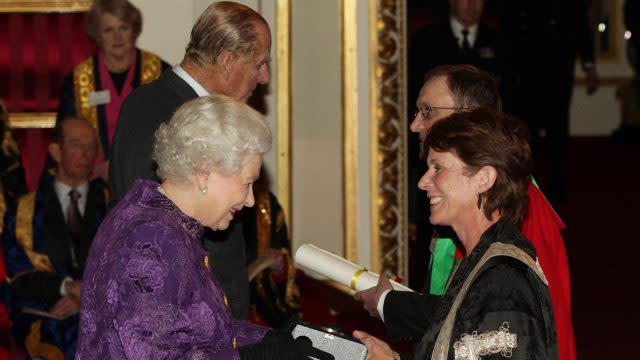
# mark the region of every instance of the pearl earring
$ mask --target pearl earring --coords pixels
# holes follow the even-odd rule
[[[205,187],[201,189],[201,193],[204,195],[207,194],[208,190],[208,189],[209,188]]]

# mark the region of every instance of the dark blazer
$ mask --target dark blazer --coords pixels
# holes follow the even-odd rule
[[[415,101],[422,85],[425,73],[438,65],[453,64],[470,64],[501,77],[502,66],[498,59],[499,52],[496,32],[491,29],[479,23],[476,40],[468,54],[464,54],[459,47],[448,19],[447,21],[426,27],[413,34],[409,54],[410,65],[409,70],[409,75],[411,90],[409,102],[411,103]]]
[[[416,292],[390,291],[385,299],[383,310],[385,327],[391,340],[404,342],[407,341],[416,342],[420,340],[424,334],[424,330],[428,327],[432,319],[434,311],[436,310],[442,297],[430,294],[424,295]]]
[[[129,189],[137,178],[158,179],[155,173],[155,167],[151,158],[154,134],[160,124],[169,120],[177,108],[184,103],[197,97],[196,93],[189,85],[170,69],[162,74],[157,80],[133,91],[125,101],[122,107],[113,141],[109,172],[109,184],[113,204],[117,203]]]
[[[125,101],[121,110],[117,128],[113,141],[109,172],[109,183],[112,194],[113,204],[117,203],[129,189],[135,180],[139,178],[158,180],[154,163],[151,157],[155,132],[161,123],[168,121],[180,105],[197,97],[197,93],[181,78],[170,69],[162,74],[156,81],[135,90]],[[249,304],[249,288],[244,239],[241,219],[235,219],[227,231],[205,231],[203,244],[209,255],[212,272],[224,290],[228,298],[233,315],[237,318],[244,319],[248,318]]]
[[[497,4],[500,33],[500,45],[508,67],[505,79],[503,99],[507,110],[529,122],[529,125],[547,120],[552,124],[563,122],[568,129],[568,114],[574,82],[576,58],[578,55],[583,64],[595,61],[594,41],[588,17],[588,3],[584,0],[567,0],[563,1],[541,0],[537,1],[507,0],[500,0]]]

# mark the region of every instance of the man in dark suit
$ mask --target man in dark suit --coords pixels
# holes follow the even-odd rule
[[[497,36],[495,31],[480,22],[483,14],[484,0],[450,0],[450,17],[444,21],[427,26],[413,34],[409,54],[409,80],[411,84],[411,91],[410,102],[415,100],[423,84],[423,78],[426,72],[438,65],[453,64],[470,64],[496,75],[500,75],[500,66],[497,55]]]
[[[26,350],[33,359],[44,354],[43,349],[64,354],[69,358],[74,357],[77,332],[81,282],[85,262],[94,236],[106,212],[107,201],[104,183],[99,179],[90,181],[97,150],[96,133],[85,119],[70,118],[56,125],[54,138],[49,148],[50,154],[56,164],[55,169],[45,175],[36,192],[18,198],[17,206],[8,211],[4,224],[3,243],[8,274],[11,278],[8,284],[9,303],[14,331],[18,340],[24,340]],[[33,315],[22,311],[23,306],[49,313],[50,317]]]
[[[492,29],[480,22],[483,14],[484,0],[449,0],[449,17],[438,23],[429,25],[414,33],[409,48],[409,69],[408,73],[409,85],[409,109],[416,100],[422,87],[425,74],[436,66],[450,64],[470,64],[501,77],[502,67],[499,61],[497,43],[497,35]],[[415,250],[411,263],[417,264],[412,267],[411,287],[420,288],[425,279],[425,270],[421,265],[426,263],[428,255],[426,250],[429,244],[424,241],[429,238],[432,228],[429,223],[421,220],[428,218],[429,210],[424,201],[420,201],[422,192],[414,185],[426,170],[425,163],[418,158],[419,151],[418,142],[415,137],[409,137],[408,141],[409,153],[409,200],[412,215],[411,219],[416,225]]]
[[[158,80],[137,89],[127,98],[121,111],[113,145],[109,174],[109,183],[114,203],[120,200],[136,178],[157,179],[151,155],[155,132],[161,123],[168,121],[176,109],[186,101],[213,93],[226,95],[247,102],[258,84],[266,84],[270,78],[269,69],[271,37],[267,22],[260,14],[243,5],[231,2],[216,2],[208,7],[194,24],[184,58],[180,64],[162,74]],[[249,286],[243,233],[240,219],[232,224],[226,232],[206,231],[203,244],[209,253],[212,271],[227,295],[232,312],[236,318],[244,319],[248,318],[249,302]]]
[[[594,45],[594,32],[590,26],[588,16],[589,5],[587,0],[566,0],[562,1],[542,0],[535,1],[515,0],[499,0],[497,4],[501,41],[501,48],[508,67],[503,78],[503,98],[506,111],[513,114],[526,122],[530,129],[532,150],[536,153],[536,145],[541,141],[544,152],[544,173],[540,177],[542,187],[551,201],[556,203],[566,201],[567,197],[565,186],[569,133],[570,107],[574,87],[576,59],[579,55],[585,77],[587,94],[590,95],[597,91],[598,83]],[[541,137],[542,129],[545,133],[543,142]]]

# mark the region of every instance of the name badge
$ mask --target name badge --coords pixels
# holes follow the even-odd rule
[[[108,104],[111,102],[110,93],[108,89],[89,93],[88,100],[90,105],[93,106]]]

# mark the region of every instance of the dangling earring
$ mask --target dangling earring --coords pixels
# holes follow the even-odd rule
[[[478,199],[477,204],[478,209],[482,211],[482,205],[483,199],[483,195],[479,193],[478,195]]]
[[[205,185],[205,187],[201,189],[201,193],[204,195],[207,194],[208,190],[208,189]]]

